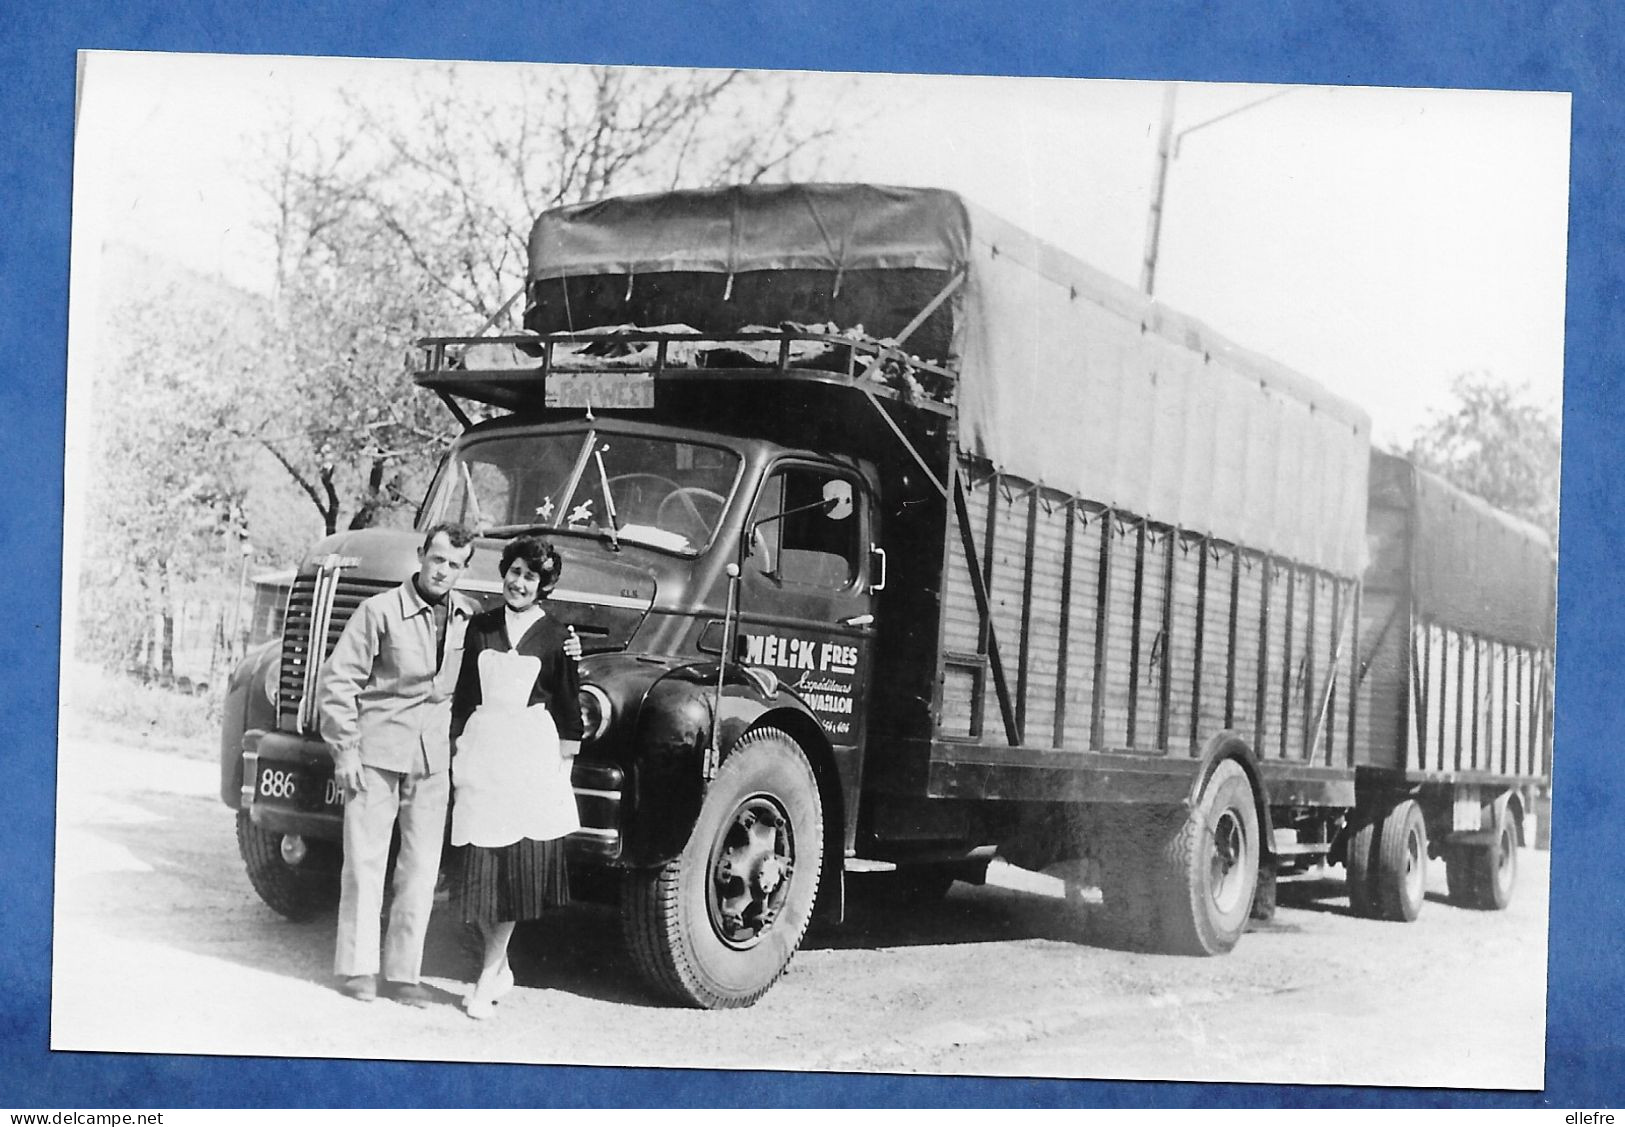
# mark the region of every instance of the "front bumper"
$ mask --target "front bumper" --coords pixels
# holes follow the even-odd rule
[[[342,840],[344,796],[334,783],[332,756],[324,742],[291,733],[253,729],[243,735],[241,807],[257,825],[269,831],[337,842]],[[621,803],[624,774],[616,765],[577,761],[572,770],[572,781],[582,828],[565,839],[570,858],[603,863],[617,861],[622,853]]]

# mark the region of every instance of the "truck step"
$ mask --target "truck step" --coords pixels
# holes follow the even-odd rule
[[[844,864],[845,871],[850,873],[869,872],[891,872],[896,870],[898,866],[893,862],[881,860],[852,857],[846,857]]]

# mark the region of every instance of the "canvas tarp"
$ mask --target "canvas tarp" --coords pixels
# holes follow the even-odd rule
[[[557,290],[608,323],[636,322],[636,310],[614,307],[623,286],[629,303],[649,276],[669,278],[641,291],[659,293],[661,321],[681,320],[712,332],[736,290],[747,293],[749,322],[823,322],[838,311],[878,335],[894,333],[957,273],[965,279],[939,313],[902,346],[955,368],[960,445],[998,469],[1086,499],[1346,575],[1358,574],[1363,562],[1370,422],[1362,412],[1277,363],[1232,345],[1207,328],[945,191],[865,185],[785,185],[740,187],[625,198],[552,211],[538,219],[530,243],[533,314]],[[690,287],[706,307],[684,309],[669,279],[678,275],[715,281]],[[880,301],[888,271],[907,281],[907,310]],[[533,328],[560,328],[556,313],[527,319]],[[876,296],[870,315],[851,306],[853,294]],[[778,272],[795,280],[775,288]]]
[[[1398,457],[1377,452],[1373,456],[1373,479],[1383,496],[1409,509],[1411,593],[1416,613],[1429,622],[1498,641],[1538,648],[1553,646],[1555,626],[1555,558],[1546,533]]]

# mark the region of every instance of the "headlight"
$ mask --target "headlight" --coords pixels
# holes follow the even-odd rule
[[[612,716],[612,707],[608,696],[597,685],[585,684],[581,686],[578,700],[581,711],[584,730],[583,741],[591,741],[601,738],[608,729]]]

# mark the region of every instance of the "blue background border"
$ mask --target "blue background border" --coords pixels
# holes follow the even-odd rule
[[[1616,638],[1625,619],[1616,484],[1622,403],[1622,149],[1625,7],[1602,2],[1427,4],[1414,0],[1192,2],[1130,5],[1103,2],[945,3],[803,0],[775,3],[627,0],[569,5],[468,0],[279,5],[275,13],[223,0],[130,0],[111,11],[84,1],[0,5],[1,182],[9,205],[0,226],[0,483],[0,571],[11,588],[0,636],[0,781],[0,1108],[280,1106],[295,1098],[345,1105],[1055,1106],[1614,1105],[1625,1078],[1625,789],[1619,782],[1616,717],[1625,679]],[[48,1053],[48,1029],[61,489],[71,154],[77,48],[391,56],[1306,83],[1565,90],[1574,93],[1566,364],[1565,430],[1547,1089],[1545,1094],[371,1063]],[[1494,1021],[1494,983],[1485,983],[1484,1008],[1461,1021]]]

